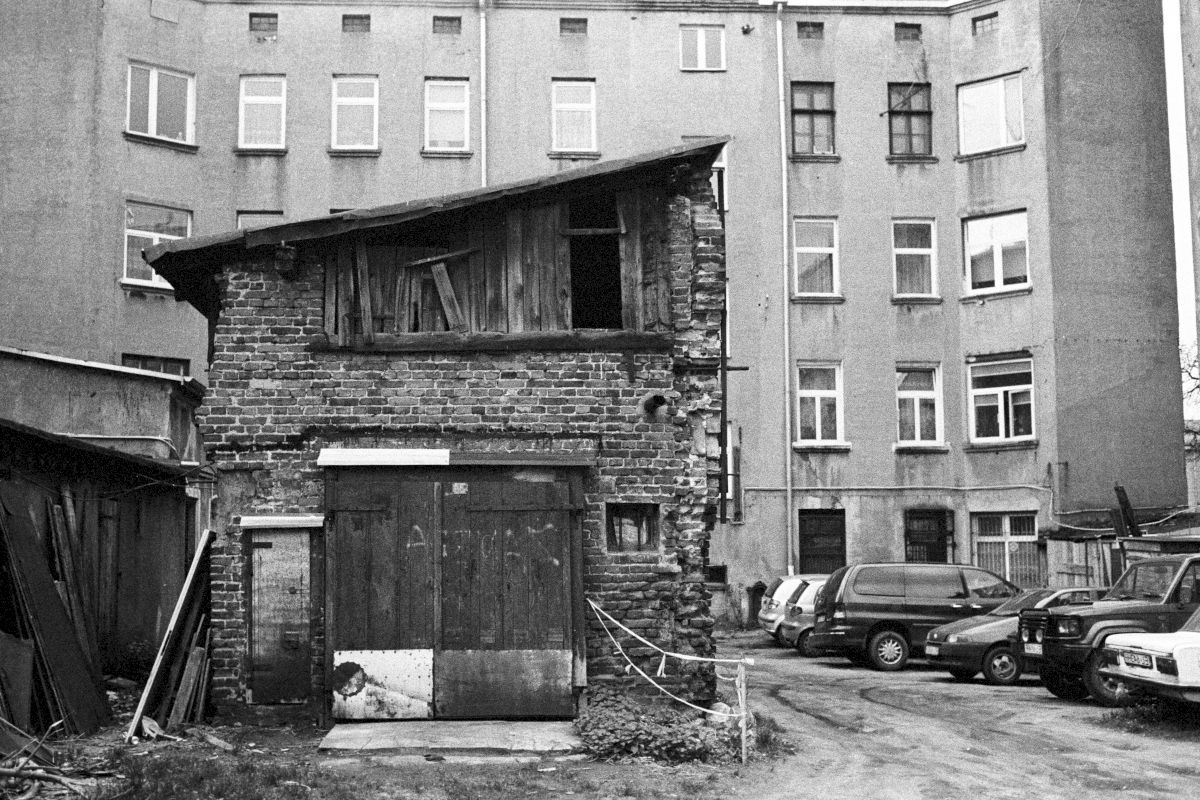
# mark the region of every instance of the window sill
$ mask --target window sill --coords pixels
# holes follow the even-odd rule
[[[555,160],[597,160],[601,158],[601,153],[598,151],[552,151],[547,152],[548,158]]]
[[[789,157],[790,161],[798,163],[839,163],[841,159],[840,155],[834,154],[804,154],[792,153]]]
[[[198,152],[198,145],[136,133],[124,130],[123,135],[126,140],[132,141],[144,144],[166,148],[188,153],[194,153]]]
[[[799,295],[793,295],[790,299],[791,303],[796,304],[845,304],[845,297],[842,295],[813,295],[801,294]]]
[[[891,154],[886,157],[886,163],[903,165],[904,164],[934,164],[939,163],[939,158],[932,155],[920,155],[914,154],[910,155],[900,154]]]
[[[1021,152],[1026,149],[1026,143],[1020,143],[1003,147],[975,153],[963,154],[956,154],[953,159],[959,163],[963,163],[1005,154]]]
[[[989,443],[980,442],[967,444],[963,448],[963,452],[974,453],[983,453],[1012,451],[1037,450],[1039,441],[1035,438],[1026,440]]]
[[[1016,297],[1028,295],[1032,293],[1032,285],[1026,285],[1021,287],[1013,289],[1007,289],[989,292],[976,292],[963,295],[960,299],[960,303],[966,304],[970,303],[985,304],[988,300]]]
[[[380,156],[382,152],[380,148],[370,149],[341,149],[329,147],[326,151],[330,157],[345,158],[376,158]]]
[[[123,290],[130,294],[151,294],[174,295],[174,290],[171,285],[137,281],[126,279],[122,279],[119,284]]]
[[[279,148],[247,147],[236,147],[233,151],[236,156],[257,156],[282,157],[286,155],[288,151],[286,147]]]
[[[943,298],[939,296],[935,296],[931,295],[927,296],[917,295],[910,296],[900,295],[893,295],[890,302],[894,305],[939,305],[943,303]]]
[[[473,151],[458,151],[421,149],[420,154],[423,158],[444,159],[470,159],[474,155]]]
[[[851,448],[851,443],[847,442],[816,442],[803,441],[792,443],[792,448],[794,452],[822,452],[843,453],[850,452]]]
[[[929,443],[929,444],[905,442],[893,444],[893,449],[896,454],[901,455],[911,455],[942,454],[951,452],[948,445],[940,443]]]
[[[674,337],[672,333],[639,332],[619,330],[581,330],[509,333],[485,332],[466,333],[440,332],[393,334],[375,333],[371,343],[364,342],[361,336],[356,336],[353,344],[343,347],[323,334],[314,338],[312,349],[318,352],[344,350],[372,352],[502,352],[526,351],[581,352],[671,352],[674,345]]]
[[[684,73],[722,73],[727,71],[725,67],[719,68],[689,68],[681,67],[680,71]]]

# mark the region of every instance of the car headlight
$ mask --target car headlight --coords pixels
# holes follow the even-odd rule
[[[971,638],[965,634],[957,633],[949,635],[946,639],[946,643],[967,643],[971,641]]]
[[[1030,639],[1030,631],[1026,628],[1022,628],[1020,631],[1020,637],[1023,642],[1028,642]]]
[[[1074,618],[1063,618],[1055,620],[1055,634],[1061,637],[1075,637],[1079,636],[1081,628],[1079,620]]]
[[[1041,629],[1037,629],[1034,633],[1034,638],[1035,642],[1040,643],[1043,641],[1044,635],[1044,631]]]

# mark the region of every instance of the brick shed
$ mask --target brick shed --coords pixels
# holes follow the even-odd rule
[[[717,138],[514,184],[270,227],[165,243],[145,252],[146,260],[211,321],[211,383],[199,416],[204,443],[219,476],[211,581],[214,646],[212,698],[227,713],[244,704],[306,703],[325,719],[571,717],[583,686],[631,679],[585,601],[590,597],[659,646],[688,653],[712,654],[712,622],[702,565],[718,497],[725,236],[709,182],[711,164],[727,139]],[[715,677],[707,666],[668,664],[664,684],[701,703],[714,697]],[[643,669],[658,670],[653,651],[626,639]]]

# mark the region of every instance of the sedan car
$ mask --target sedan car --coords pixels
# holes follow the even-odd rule
[[[1072,587],[1061,589],[1041,589],[1024,592],[984,615],[958,620],[934,629],[928,634],[925,644],[925,655],[931,664],[946,667],[952,676],[959,680],[969,680],[982,670],[985,681],[993,685],[1013,685],[1024,671],[1023,661],[1009,640],[1017,634],[1020,610],[1026,608],[1041,608],[1090,603],[1102,596],[1106,590],[1101,588]]]
[[[804,656],[809,657],[816,655],[815,651],[808,647],[808,642],[815,623],[815,599],[818,592],[825,584],[826,576],[808,576],[805,586],[793,601],[785,603],[784,616],[779,628],[780,639],[784,645],[792,646]]]
[[[761,628],[772,636],[778,644],[783,644],[781,637],[780,628],[784,618],[786,603],[795,601],[810,579],[818,578],[823,579],[827,576],[799,575],[791,575],[777,578],[771,583],[764,594],[757,620]]]
[[[1127,687],[1147,693],[1200,704],[1200,610],[1196,610],[1178,631],[1171,633],[1120,633],[1111,635],[1106,639],[1102,656],[1101,674],[1118,680]]]

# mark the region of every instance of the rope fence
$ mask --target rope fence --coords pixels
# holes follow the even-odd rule
[[[738,719],[741,738],[741,762],[747,763],[749,747],[746,667],[755,665],[753,659],[744,657],[735,659],[704,657],[667,651],[646,639],[610,615],[589,597],[588,602],[617,651],[627,661],[626,672],[633,670],[661,693],[686,706],[706,714]],[[639,642],[660,653],[661,657],[655,677],[664,677],[668,657],[684,661],[705,662],[714,664],[714,673],[718,679],[734,683],[738,702],[738,712],[724,712],[706,709],[682,698],[668,690],[635,663],[618,641],[609,626],[608,621]],[[736,664],[736,673],[732,676],[722,675],[716,664]]]

